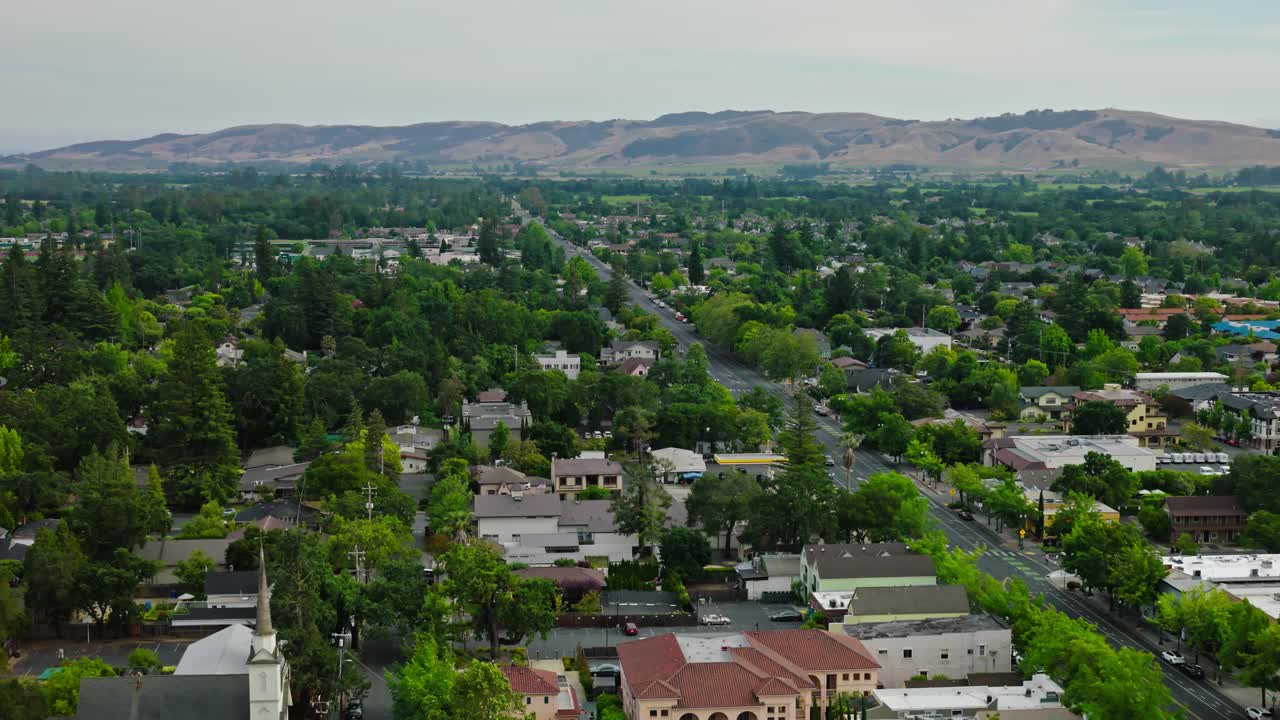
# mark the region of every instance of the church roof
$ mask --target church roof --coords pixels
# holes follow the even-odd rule
[[[190,645],[178,663],[174,671],[174,675],[221,675],[236,674],[243,675],[248,673],[247,663],[249,656],[253,632],[248,626],[236,624],[227,627]]]
[[[85,678],[81,679],[77,719],[90,720],[170,720],[174,718],[200,718],[204,720],[238,720],[248,715],[250,686],[243,675],[158,675],[136,677]]]

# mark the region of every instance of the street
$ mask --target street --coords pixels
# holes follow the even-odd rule
[[[1054,586],[1047,576],[1059,568],[1042,558],[1038,552],[1021,552],[1005,546],[1017,544],[980,523],[962,521],[946,505],[945,499],[929,492],[921,491],[930,502],[930,513],[952,545],[967,550],[984,549],[978,567],[998,579],[1018,577],[1034,592],[1042,593],[1048,602],[1069,616],[1083,618],[1094,624],[1113,645],[1133,648],[1159,655],[1159,647],[1133,628],[1131,619],[1122,621],[1078,594]],[[1239,717],[1242,711],[1239,705],[1222,695],[1209,680],[1193,680],[1160,661],[1165,681],[1175,702],[1185,710],[1188,716],[1202,720]],[[704,343],[712,376],[736,396],[757,386],[786,397],[786,386],[772,382],[727,353]],[[656,315],[663,326],[673,333],[682,349],[699,340],[692,325],[676,320],[671,310],[657,307],[642,289],[632,283],[627,284],[632,303]],[[877,451],[861,450],[856,452],[852,475],[856,481],[876,473],[894,470]],[[839,439],[842,429],[832,418],[818,416],[818,439],[832,457],[840,457]],[[606,281],[612,274],[611,269],[588,251],[579,251]],[[837,468],[831,475],[833,483],[845,488],[843,468]],[[548,232],[556,242],[573,247],[548,227]]]

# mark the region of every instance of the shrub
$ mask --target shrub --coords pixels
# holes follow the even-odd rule
[[[577,603],[573,604],[571,608],[573,612],[586,613],[599,613],[602,609],[601,597],[599,592],[588,592]]]
[[[574,659],[568,656],[564,656],[561,658],[563,666],[566,671],[573,669],[574,665]]]
[[[528,651],[526,647],[519,646],[512,649],[512,665],[516,667],[529,667]]]
[[[130,668],[139,669],[148,674],[162,666],[162,664],[157,654],[152,650],[145,648],[137,648],[128,655],[127,663]]]
[[[578,564],[574,559],[570,558],[559,558],[554,561],[554,566],[559,567],[576,567]]]

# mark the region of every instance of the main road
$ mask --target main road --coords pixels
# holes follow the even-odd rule
[[[1175,702],[1192,718],[1203,720],[1242,717],[1241,707],[1217,691],[1210,680],[1193,680],[1157,657],[1161,649],[1126,621],[1117,618],[1076,593],[1057,587],[1049,576],[1059,568],[1038,553],[1015,550],[1014,543],[980,522],[965,522],[947,508],[943,499],[929,492],[921,492],[929,502],[930,514],[953,546],[968,550],[982,549],[978,567],[998,579],[1018,577],[1034,592],[1041,593],[1049,603],[1069,616],[1083,618],[1094,624],[1114,646],[1129,647],[1156,655],[1167,685]],[[712,377],[725,386],[736,396],[755,387],[761,387],[786,398],[787,388],[766,378],[730,354],[704,343]],[[631,304],[655,314],[663,326],[672,332],[682,349],[700,340],[690,324],[677,320],[671,310],[658,307],[646,293],[632,282],[627,282]],[[862,450],[856,452],[852,474],[855,479],[864,479],[875,473],[899,470],[877,452]],[[612,269],[585,249],[574,245],[544,225],[553,240],[562,245],[569,257],[582,257],[606,280],[612,276]],[[843,429],[830,417],[818,417],[818,439],[833,458],[843,453],[838,444]],[[830,476],[834,484],[845,488],[843,467]]]

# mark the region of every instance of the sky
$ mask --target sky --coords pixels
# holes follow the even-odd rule
[[[755,109],[865,112],[914,120],[982,116],[1036,109],[1095,109],[1111,107],[1280,128],[1280,2],[1271,0],[676,0],[13,0],[5,4],[0,31],[0,153],[42,149],[88,140],[138,138],[164,132],[207,132],[234,125],[268,123],[401,125],[436,120],[488,120],[514,124],[548,120],[644,119],[689,110]]]

